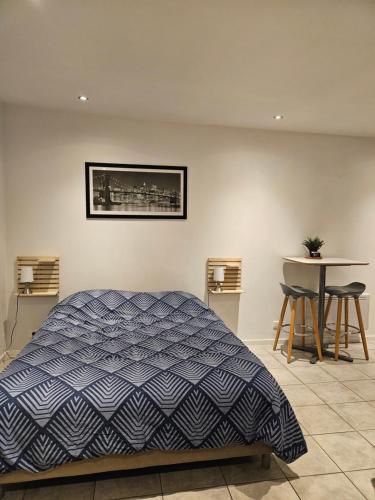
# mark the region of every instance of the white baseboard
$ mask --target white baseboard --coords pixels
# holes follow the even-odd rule
[[[266,338],[255,338],[247,339],[241,338],[239,335],[240,340],[247,346],[256,345],[268,345],[273,344],[274,340],[274,337]],[[372,334],[366,333],[366,338],[368,341],[373,340],[375,340],[375,334]],[[287,341],[288,337],[287,335],[280,335],[280,342],[285,342]],[[356,342],[350,342],[349,340],[349,343],[360,343],[360,340],[359,335],[356,335]]]

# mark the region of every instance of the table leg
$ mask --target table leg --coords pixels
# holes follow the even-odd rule
[[[325,298],[326,276],[326,266],[322,265],[323,266],[319,266],[320,271],[319,282],[319,288],[318,311],[318,324],[319,334],[321,345],[323,347],[324,331],[325,326],[324,323],[324,316]]]

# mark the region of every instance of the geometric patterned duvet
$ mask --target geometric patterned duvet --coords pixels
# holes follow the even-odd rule
[[[0,472],[5,473],[17,469],[39,472],[75,460],[97,457],[109,454],[130,454],[152,450],[177,450],[244,445],[259,441],[269,445],[278,456],[287,462],[291,462],[306,452],[306,444],[292,409],[280,387],[258,358],[234,335],[208,306],[194,296],[184,292],[141,293],[109,290],[91,290],[74,294],[56,305],[32,340],[0,376]]]

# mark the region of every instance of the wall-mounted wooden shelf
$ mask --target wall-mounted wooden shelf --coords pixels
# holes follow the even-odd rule
[[[17,273],[17,294],[21,297],[30,297],[57,296],[59,293],[59,257],[53,256],[18,256],[16,261]],[[21,272],[21,266],[32,266],[33,270],[34,280],[31,286],[32,294],[28,295],[23,293],[24,288],[24,284],[20,282]]]
[[[41,264],[53,264],[58,260],[60,260],[56,257],[38,257],[38,263]]]
[[[207,262],[207,289],[209,293],[216,294],[235,293],[239,294],[243,292],[241,285],[242,277],[242,258],[209,258]],[[214,267],[221,266],[225,267],[224,280],[221,285],[222,291],[220,292],[215,291],[216,283],[213,278],[214,272]]]

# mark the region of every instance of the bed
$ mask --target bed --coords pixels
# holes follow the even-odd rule
[[[73,475],[218,458],[274,453],[288,464],[307,452],[305,440],[290,404],[278,384],[261,362],[226,326],[210,308],[196,297],[186,292],[145,293],[109,290],[89,290],[76,293],[56,305],[32,339],[0,376],[0,484]]]

